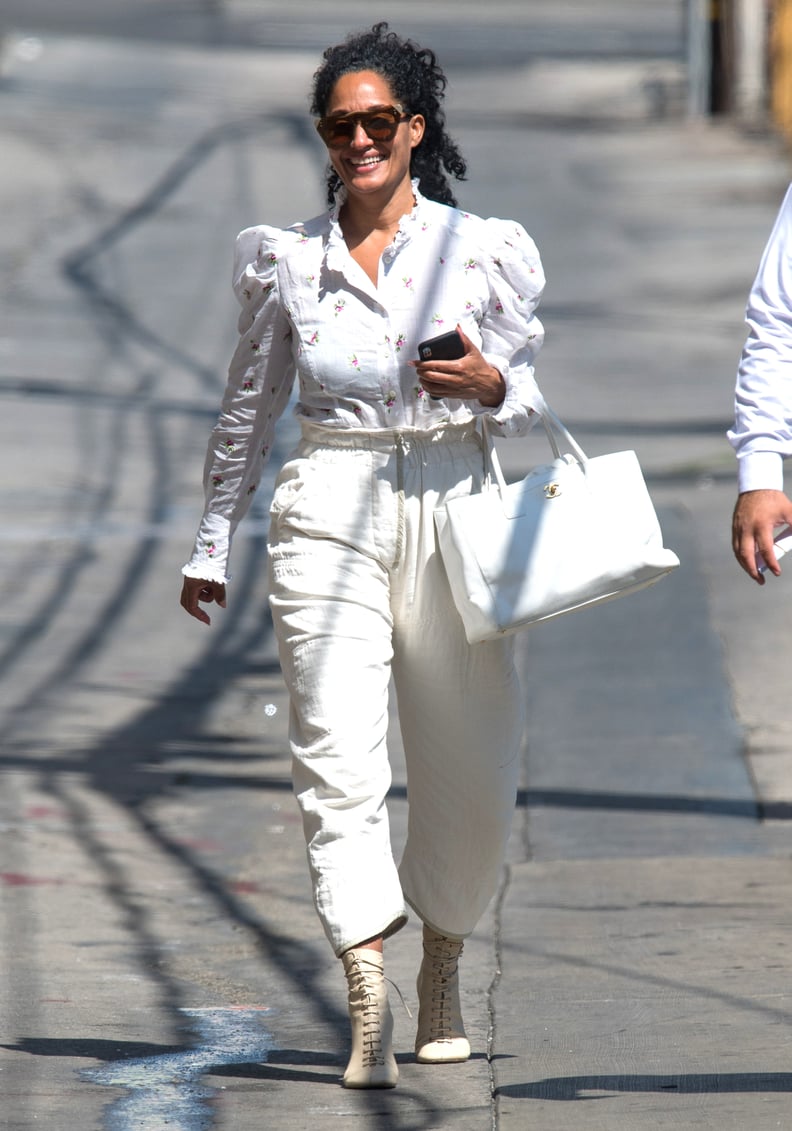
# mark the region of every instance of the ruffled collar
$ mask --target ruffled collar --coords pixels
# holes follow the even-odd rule
[[[404,214],[400,219],[397,231],[390,245],[386,250],[395,254],[410,241],[414,233],[420,230],[426,200],[419,191],[419,178],[413,178],[411,182],[415,204],[410,212]],[[338,265],[332,262],[334,252],[348,254],[339,219],[341,209],[346,202],[348,194],[346,186],[341,184],[335,193],[333,205],[329,213],[330,228],[328,246],[328,265],[334,267]]]

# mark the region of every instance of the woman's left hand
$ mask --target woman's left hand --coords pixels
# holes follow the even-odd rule
[[[457,329],[466,350],[462,359],[449,360],[412,361],[422,386],[431,397],[477,400],[485,407],[496,407],[501,404],[506,393],[506,385],[501,373],[493,366],[489,364],[476,346],[464,333],[458,325]]]

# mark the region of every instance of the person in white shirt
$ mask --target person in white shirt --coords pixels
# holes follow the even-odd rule
[[[403,926],[409,905],[424,924],[416,1055],[422,1064],[465,1060],[471,1053],[459,1009],[458,962],[464,943],[497,887],[516,794],[523,712],[510,638],[469,646],[437,550],[432,512],[448,498],[480,488],[484,460],[475,421],[485,413],[501,436],[523,435],[532,424],[537,393],[532,364],[544,334],[534,311],[545,284],[538,251],[520,223],[474,216],[456,208],[448,177],[463,179],[466,163],[445,130],[442,102],[446,80],[434,54],[398,37],[383,23],[326,50],[314,78],[312,108],[329,155],[328,212],[287,228],[253,227],[238,236],[234,283],[242,310],[222,411],[210,441],[205,471],[206,504],[191,560],[184,568],[182,605],[190,615],[209,623],[201,602],[225,605],[229,541],[249,502],[295,381],[302,439],[278,474],[270,512],[269,599],[291,705],[290,728],[294,788],[302,814],[317,912],[348,980],[352,1049],[343,1080],[346,1087],[393,1087],[398,1077],[383,970],[383,940]],[[391,779],[387,753],[388,685],[394,677],[408,774],[409,832],[399,868],[393,860],[385,799]],[[465,354],[456,360],[419,360],[418,343],[458,327]]]
[[[773,538],[792,522],[792,502],[784,490],[783,461],[792,454],[792,185],[787,192],[764,251],[748,301],[746,319],[749,329],[737,374],[734,427],[727,433],[738,458],[738,497],[733,515],[732,536],[734,553],[743,569],[759,584],[764,584],[763,563],[776,577],[781,571]]]

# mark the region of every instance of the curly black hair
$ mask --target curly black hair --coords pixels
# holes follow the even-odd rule
[[[446,172],[457,180],[465,180],[466,163],[457,146],[447,134],[442,106],[447,80],[432,50],[420,47],[390,31],[388,22],[379,22],[369,30],[349,35],[343,43],[327,48],[323,54],[323,62],[314,74],[311,98],[311,112],[318,117],[324,116],[331,93],[337,81],[347,73],[372,71],[382,76],[389,84],[395,99],[410,113],[423,115],[426,124],[423,138],[411,155],[411,176],[419,178],[421,191],[427,198],[449,205],[457,205]],[[327,199],[331,205],[341,181],[331,166],[327,175]]]

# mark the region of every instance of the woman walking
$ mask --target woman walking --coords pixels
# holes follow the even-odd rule
[[[383,941],[404,925],[410,907],[423,923],[424,955],[418,978],[417,1059],[430,1064],[464,1060],[471,1054],[459,1006],[458,964],[462,948],[497,886],[515,798],[523,717],[510,640],[468,645],[437,550],[432,512],[447,499],[479,488],[484,471],[476,418],[486,414],[500,436],[522,435],[530,428],[535,387],[532,364],[543,334],[534,312],[544,285],[534,242],[517,222],[480,218],[456,209],[448,177],[463,179],[466,165],[445,129],[442,102],[446,80],[433,53],[395,35],[382,23],[326,50],[313,82],[312,109],[329,157],[328,212],[285,229],[257,226],[238,236],[234,288],[241,304],[240,337],[206,463],[206,507],[185,577],[181,604],[193,617],[209,622],[201,602],[225,605],[228,552],[233,531],[247,508],[295,380],[301,440],[279,473],[272,502],[269,542],[269,595],[282,668],[291,698],[290,735],[295,792],[302,814],[316,910],[348,980],[352,1051],[342,1082],[349,1088],[394,1087],[398,1077],[383,969]],[[391,780],[386,745],[390,675],[396,688],[408,777],[409,831],[399,867],[392,855],[385,798]],[[457,328],[463,356],[453,360],[419,359],[419,342]]]

